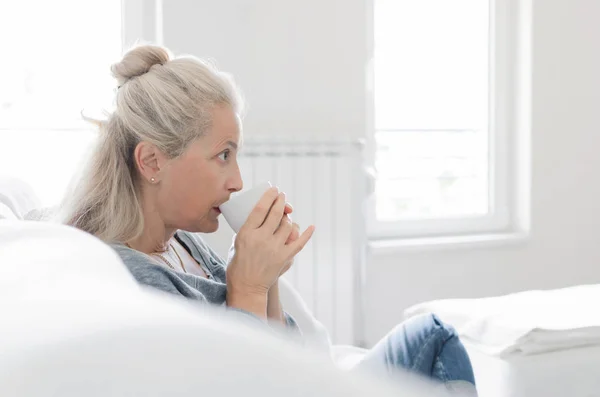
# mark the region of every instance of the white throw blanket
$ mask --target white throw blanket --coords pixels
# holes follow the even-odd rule
[[[436,313],[442,320],[454,326],[460,334],[461,338],[488,354],[501,356],[534,354],[583,346],[600,344],[600,311],[597,306],[600,301],[600,285],[583,285],[574,287],[551,290],[536,290],[495,297],[476,299],[452,299],[427,302],[415,305],[405,311],[405,316],[409,318],[419,314],[431,312]]]

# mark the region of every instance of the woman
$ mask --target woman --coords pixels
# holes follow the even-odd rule
[[[218,228],[219,206],[243,186],[236,155],[241,139],[241,101],[236,88],[227,75],[193,57],[172,58],[166,49],[154,46],[140,46],[129,51],[112,69],[119,85],[116,97],[116,108],[107,121],[99,122],[101,135],[93,156],[74,192],[64,206],[66,223],[93,234],[113,246],[136,279],[141,283],[178,295],[235,310],[263,323],[280,323],[292,330],[298,330],[294,320],[281,309],[278,278],[289,269],[295,256],[311,238],[314,228],[309,226],[302,234],[288,215],[293,210],[286,203],[284,194],[273,188],[266,192],[234,240],[235,254],[227,266],[194,232],[215,232]],[[367,354],[360,366],[388,371],[404,368],[441,381],[448,385],[469,385],[474,392],[474,378],[469,358],[453,329],[441,323],[436,317],[428,316],[408,321],[395,329]]]

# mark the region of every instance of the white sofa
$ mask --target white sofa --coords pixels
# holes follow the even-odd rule
[[[87,396],[196,396],[200,395],[281,397],[286,396],[441,396],[443,391],[408,375],[402,376],[397,384],[365,374],[341,370],[327,354],[322,355],[322,337],[308,349],[266,332],[232,314],[142,287],[132,277],[113,250],[94,237],[73,228],[52,223],[24,220],[33,209],[23,207],[15,214],[15,202],[6,204],[5,197],[0,197],[0,203],[12,211],[0,216],[0,396]],[[295,311],[303,330],[321,336],[324,329],[299,304],[292,289],[285,289],[285,299],[292,301],[289,311]],[[333,355],[346,364],[360,357],[361,350],[342,346]]]
[[[275,337],[229,314],[141,287],[135,282],[114,252],[107,246],[91,236],[69,227],[45,223],[4,219],[0,223],[0,312],[2,316],[0,330],[0,396],[190,396],[207,395],[230,396],[382,396],[403,395],[410,396],[435,395],[433,391],[406,377],[401,387],[357,373],[339,370],[329,359],[280,338]]]

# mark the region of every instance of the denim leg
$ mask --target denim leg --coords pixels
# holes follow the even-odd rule
[[[429,314],[414,317],[399,325],[395,328],[372,349],[368,353],[357,367],[368,369],[385,369],[388,373],[392,373],[399,369],[404,369],[448,384],[452,383],[457,384],[461,381],[475,385],[474,375],[469,357],[456,332],[452,327],[443,323],[434,315]]]

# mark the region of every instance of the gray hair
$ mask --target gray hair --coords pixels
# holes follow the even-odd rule
[[[99,126],[100,134],[89,161],[70,193],[65,197],[59,215],[60,221],[90,233],[106,242],[126,242],[139,236],[143,232],[144,223],[140,199],[140,182],[133,156],[134,149],[140,141],[146,141],[154,145],[170,158],[176,158],[184,152],[188,145],[207,131],[211,124],[212,109],[219,105],[229,105],[238,116],[242,110],[242,101],[238,90],[229,75],[217,70],[214,65],[191,56],[173,58],[166,48],[150,45],[142,45],[129,50],[120,62],[112,65],[111,70],[119,85],[116,96],[115,109],[105,121],[90,120]]]

